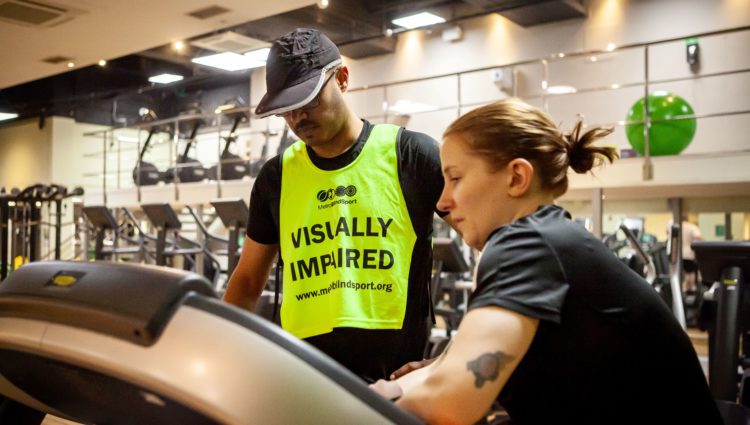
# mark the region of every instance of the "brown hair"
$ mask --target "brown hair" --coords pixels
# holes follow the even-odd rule
[[[611,163],[617,156],[616,149],[612,147],[593,146],[594,142],[612,133],[613,129],[597,127],[590,129],[580,136],[582,121],[578,121],[570,133],[563,134],[549,116],[540,110],[515,98],[510,98],[477,108],[463,115],[450,124],[444,133],[444,137],[450,135],[460,135],[465,139],[470,150],[485,160],[493,170],[499,170],[515,158],[524,158],[532,163],[543,189],[550,190],[556,198],[565,193],[568,187],[567,168],[571,167],[576,173],[582,174],[601,164],[605,158]]]

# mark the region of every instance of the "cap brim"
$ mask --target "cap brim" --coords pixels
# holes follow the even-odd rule
[[[267,92],[263,97],[256,108],[255,113],[260,119],[275,114],[282,114],[303,107],[315,98],[321,90],[325,77],[327,71],[341,63],[340,59],[327,65],[320,70],[319,74],[313,74],[312,77],[295,85],[287,87],[275,93]]]

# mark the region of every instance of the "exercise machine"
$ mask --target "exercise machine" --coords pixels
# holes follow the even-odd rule
[[[736,403],[750,409],[750,299],[748,292],[748,280],[750,276],[750,241],[696,241],[690,245],[695,252],[698,266],[704,281],[713,283],[712,291],[703,297],[708,308],[704,310],[710,317],[703,319],[708,323],[709,343],[709,385],[715,399],[729,403]]]
[[[4,189],[0,195],[0,280],[4,279],[7,275],[21,264],[40,260],[51,256],[55,259],[61,259],[62,237],[62,218],[63,200],[75,196],[83,195],[83,188],[77,187],[69,192],[67,187],[57,184],[33,184],[21,190],[13,189],[7,194]],[[47,242],[47,250],[43,256],[42,243],[44,238]],[[50,235],[54,230],[54,242]],[[47,220],[43,219],[46,211]],[[54,213],[51,211],[54,204]]]
[[[174,182],[176,178],[177,182],[200,182],[206,178],[206,170],[198,160],[189,156],[190,150],[195,144],[198,129],[204,124],[204,120],[200,118],[191,118],[181,121],[179,124],[185,132],[180,131],[181,134],[189,134],[187,138],[187,143],[182,154],[177,159],[174,167],[170,167],[164,175],[164,181],[167,183]]]
[[[225,144],[221,154],[219,164],[212,166],[209,170],[208,175],[210,179],[219,180],[239,180],[250,174],[250,168],[249,163],[238,155],[234,154],[229,151],[230,146],[237,140],[236,130],[239,124],[248,119],[248,111],[239,111],[237,112],[230,112],[226,114],[228,118],[232,119],[233,123],[229,133],[225,138]]]
[[[674,274],[670,274],[669,265],[669,257],[665,245],[658,242],[654,239],[645,241],[645,245],[648,245],[648,250],[644,249],[643,237],[638,238],[633,231],[624,224],[620,224],[620,230],[625,234],[627,242],[634,251],[640,261],[646,264],[645,279],[655,290],[670,308],[673,314],[684,330],[686,327],[686,323],[682,293],[681,286],[678,275]],[[676,245],[670,244],[673,248]]]
[[[440,354],[445,348],[455,332],[467,310],[469,293],[473,288],[473,282],[463,279],[465,274],[471,269],[463,254],[459,241],[449,237],[435,237],[433,241],[433,272],[430,290],[432,305],[433,323],[435,323],[435,315],[441,317],[445,324],[445,329],[433,329],[428,345],[425,349],[425,358],[433,358]]]
[[[173,260],[177,257],[181,257],[184,261],[183,266],[184,270],[192,270],[205,276],[203,259],[207,259],[212,265],[216,273],[210,273],[213,284],[217,284],[221,267],[219,262],[208,249],[206,244],[198,242],[180,235],[182,224],[173,208],[167,203],[158,203],[154,204],[142,204],[141,208],[156,231],[155,261],[158,266],[173,266]],[[168,234],[172,235],[171,239],[167,239]]]
[[[202,253],[205,258],[203,265],[203,275],[210,278],[214,283],[214,288],[218,291],[222,289],[223,285],[219,283],[219,276],[224,273],[228,282],[229,274],[219,260],[218,256],[229,253],[226,249],[220,248],[228,246],[230,242],[227,238],[212,233],[207,227],[200,215],[190,206],[185,206],[194,221],[200,234],[197,236],[200,241],[200,245],[203,249]]]
[[[248,207],[242,199],[222,199],[210,201],[220,219],[229,232],[228,240],[227,253],[228,262],[227,269],[227,275],[231,276],[238,262],[241,251],[239,240],[240,236],[243,235],[248,223],[249,213]]]
[[[147,258],[147,249],[146,242],[147,234],[140,229],[132,215],[125,214],[131,220],[123,225],[119,224],[110,210],[104,206],[88,206],[83,208],[83,213],[91,224],[95,233],[94,260],[100,260],[111,259],[116,261],[120,255],[134,255],[135,262],[145,262]],[[122,233],[127,232],[123,227],[134,229],[137,233],[134,238]],[[125,239],[130,244],[127,246],[119,246],[120,239]],[[109,239],[110,245],[105,245],[105,239]]]
[[[684,330],[686,327],[685,313],[679,275],[670,273],[669,260],[669,254],[665,245],[657,241],[653,235],[644,234],[638,235],[624,223],[620,223],[618,229],[625,237],[624,241],[617,239],[617,232],[607,236],[603,239],[603,243],[630,268],[644,278],[654,289],[669,308]],[[670,244],[671,248],[676,245]]]
[[[11,233],[10,229],[11,225],[10,216],[11,207],[15,207],[15,196],[18,192],[17,188],[12,189],[7,193],[4,186],[0,191],[0,281],[4,280],[8,275],[12,262],[10,255],[10,237]]]
[[[154,135],[159,132],[170,132],[169,128],[158,126],[154,126],[149,129],[148,135],[141,150],[135,167],[133,170],[133,177],[134,183],[138,186],[146,186],[155,185],[162,181],[164,177],[157,167],[152,163],[144,161],[143,159],[149,147]]]
[[[418,424],[422,422],[369,389],[363,381],[318,350],[267,321],[216,299],[208,281],[196,274],[159,267],[121,263],[81,262],[39,262],[19,268],[0,288],[0,395],[7,397],[5,404],[22,405],[40,418],[45,413],[80,422],[104,424],[276,424]],[[18,423],[2,417],[0,423]]]

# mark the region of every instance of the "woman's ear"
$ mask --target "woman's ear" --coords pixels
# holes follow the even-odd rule
[[[512,197],[521,197],[528,193],[531,186],[534,174],[534,167],[527,159],[517,158],[509,162],[507,166],[507,169],[509,173],[509,179],[508,194]]]

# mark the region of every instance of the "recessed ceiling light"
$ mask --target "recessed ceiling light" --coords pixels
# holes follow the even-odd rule
[[[119,142],[132,143],[137,143],[139,142],[139,138],[134,136],[121,135],[117,135],[117,139]]]
[[[72,68],[75,67],[75,63],[73,62],[68,62],[67,65],[68,68]]]
[[[18,114],[14,113],[8,113],[0,112],[0,121],[8,120],[13,119],[18,117]]]
[[[98,61],[98,65],[102,67],[106,66],[107,62],[106,60],[102,59]]]
[[[243,55],[231,52],[221,53],[192,59],[192,62],[229,71],[237,71],[265,66],[265,60],[261,61],[254,58],[248,55]]]
[[[177,41],[173,43],[173,48],[177,51],[182,51],[185,46],[184,42],[182,41]]]
[[[263,48],[244,53],[243,56],[255,61],[262,63],[263,64],[259,66],[264,66],[267,60],[268,55],[270,52],[270,48]]]
[[[160,84],[167,84],[185,79],[182,75],[178,75],[166,73],[149,77],[149,82]]]
[[[404,17],[392,20],[393,23],[397,25],[408,29],[412,29],[446,22],[445,18],[426,12],[422,12],[417,14]]]
[[[558,85],[554,86],[549,86],[547,89],[547,93],[550,94],[565,94],[576,93],[577,91],[578,90],[574,87],[565,85]]]

